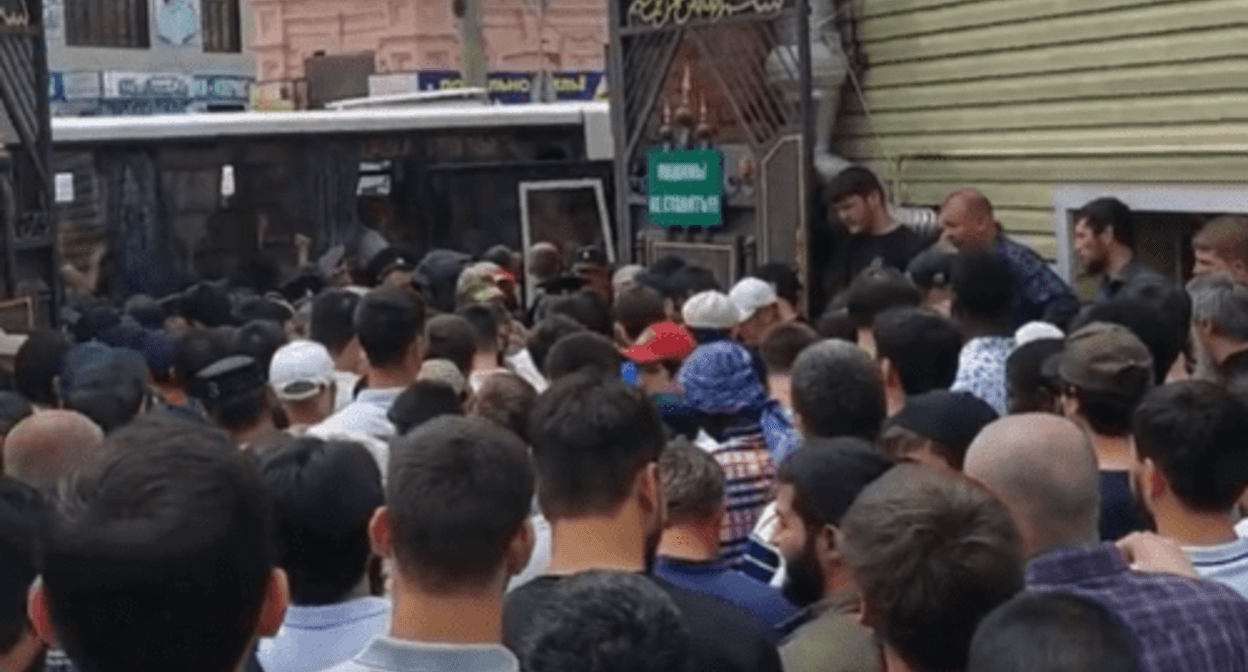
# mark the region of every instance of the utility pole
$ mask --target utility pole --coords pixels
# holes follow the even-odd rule
[[[482,0],[454,0],[455,7],[460,10],[456,12],[460,19],[462,47],[463,76],[469,87],[487,88],[487,69],[484,39],[480,16],[480,4]]]

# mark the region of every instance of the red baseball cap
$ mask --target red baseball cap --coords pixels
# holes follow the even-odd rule
[[[696,349],[697,344],[692,334],[685,328],[673,322],[665,321],[652,325],[645,330],[639,343],[627,349],[624,354],[629,359],[639,364],[645,364],[663,361],[681,362]]]

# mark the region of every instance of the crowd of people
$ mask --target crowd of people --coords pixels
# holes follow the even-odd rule
[[[1248,524],[1235,527],[1248,508],[1248,218],[1210,220],[1194,238],[1196,279],[1184,287],[1135,255],[1131,210],[1113,198],[1094,201],[1076,214],[1075,247],[1084,269],[1099,277],[1094,300],[1083,304],[1038,254],[1006,237],[987,199],[974,189],[953,192],[940,209],[940,240],[893,221],[883,187],[870,171],[851,167],[824,187],[829,214],[845,228],[832,265],[840,291],[818,315],[806,316],[796,270],[770,263],[732,285],[675,257],[615,269],[600,249],[542,242],[521,253],[495,248],[478,260],[448,249],[415,256],[388,248],[350,269],[331,262],[303,268],[286,283],[200,282],[170,297],[135,296],[119,307],[86,293],[72,298],[63,329],[33,333],[18,353],[0,402],[3,473],[0,489],[0,667],[6,670],[265,672],[694,672],[1152,672],[1248,670]]]

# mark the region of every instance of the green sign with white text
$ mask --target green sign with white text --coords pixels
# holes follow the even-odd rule
[[[723,157],[721,152],[709,149],[687,150],[669,150],[655,149],[648,152],[648,175],[647,184],[649,199],[648,215],[651,221],[663,226],[700,227],[713,227],[722,224],[723,186]]]

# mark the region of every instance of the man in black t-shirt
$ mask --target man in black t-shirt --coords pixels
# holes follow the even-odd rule
[[[584,372],[562,377],[538,399],[532,415],[531,439],[539,486],[538,500],[552,527],[552,555],[543,575],[507,595],[503,616],[504,644],[517,652],[531,634],[536,615],[543,605],[559,598],[559,585],[573,574],[600,569],[645,573],[653,560],[664,524],[665,508],[657,461],[664,444],[664,432],[657,412],[640,389],[632,388],[612,376]],[[766,635],[766,627],[740,608],[653,578],[678,607],[689,636],[689,671],[780,672],[779,656]]]
[[[823,201],[827,209],[827,220],[833,224],[835,243],[829,277],[834,291],[843,289],[863,270],[873,265],[889,267],[904,271],[915,256],[934,242],[935,238],[897,223],[890,213],[883,186],[877,177],[868,169],[855,166],[846,169],[834,177],[823,189]]]

